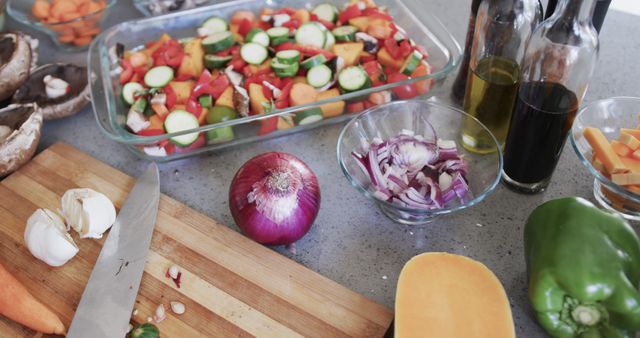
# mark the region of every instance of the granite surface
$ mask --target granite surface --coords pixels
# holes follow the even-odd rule
[[[522,238],[523,224],[528,214],[543,201],[563,196],[576,195],[592,199],[592,178],[568,144],[549,188],[545,193],[531,196],[513,193],[501,185],[484,202],[455,214],[440,218],[422,229],[413,229],[389,221],[362,195],[352,188],[342,174],[336,159],[336,142],[342,126],[336,125],[268,141],[247,145],[223,152],[161,165],[161,191],[237,230],[229,212],[227,200],[228,185],[236,170],[251,157],[267,151],[284,151],[298,156],[312,168],[319,178],[322,195],[322,207],[316,222],[310,232],[298,242],[296,255],[281,247],[275,250],[332,279],[389,307],[393,306],[397,277],[404,263],[414,255],[428,251],[444,251],[465,255],[483,262],[500,278],[510,298],[518,337],[545,337],[544,333],[536,323],[526,297],[526,280]],[[585,102],[615,96],[640,96],[640,63],[635,59],[640,51],[640,40],[636,35],[640,29],[639,17],[610,10],[601,33],[601,53],[596,73],[591,83]],[[61,121],[46,121],[40,150],[58,141],[64,141],[131,175],[139,175],[147,164],[101,133],[95,122],[92,109],[88,107],[76,116]],[[466,30],[469,0],[406,0],[419,18],[422,11],[436,13],[461,44]],[[41,34],[32,32],[41,39],[41,62],[62,61],[86,64],[86,55],[57,52],[50,41]],[[140,16],[128,1],[121,0],[107,21],[111,24]],[[438,95],[446,102],[449,79]],[[26,29],[9,19],[9,28]]]

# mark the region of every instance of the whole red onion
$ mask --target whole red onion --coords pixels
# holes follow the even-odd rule
[[[238,171],[231,182],[229,194],[229,202],[232,215],[236,223],[245,235],[260,243],[268,245],[276,245],[291,244],[305,235],[313,223],[319,210],[320,200],[320,192],[317,177],[304,162],[290,154],[278,152],[270,152],[256,156],[245,163]]]

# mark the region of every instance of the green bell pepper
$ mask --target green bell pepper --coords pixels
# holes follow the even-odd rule
[[[524,235],[525,255],[529,280],[529,297],[539,323],[553,337],[607,338],[634,337],[634,333],[640,329],[640,240],[630,225],[622,217],[600,210],[586,200],[574,197],[568,197],[547,202],[535,209],[527,220]]]

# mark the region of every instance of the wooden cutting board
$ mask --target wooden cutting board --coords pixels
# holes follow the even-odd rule
[[[136,322],[145,322],[159,304],[180,301],[186,305],[186,313],[179,315],[170,314],[159,325],[162,337],[300,337],[382,337],[394,316],[390,310],[251,240],[177,201],[161,195],[158,217],[136,305],[139,313],[132,318]],[[23,234],[27,218],[39,207],[59,210],[61,195],[69,188],[88,187],[106,194],[119,209],[133,185],[134,179],[66,144],[58,143],[43,151],[24,167],[0,182],[0,261],[41,301],[51,307],[68,327],[104,240],[80,239],[73,235],[80,249],[79,254],[63,267],[52,268],[32,256],[24,246]],[[35,333],[1,317],[0,322],[0,337],[33,337]],[[182,270],[182,283],[180,289],[164,275],[171,264],[177,264]]]

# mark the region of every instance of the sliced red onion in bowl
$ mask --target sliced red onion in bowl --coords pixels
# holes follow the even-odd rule
[[[463,156],[458,153],[455,141],[445,140],[429,141],[420,135],[415,135],[414,131],[404,130],[398,135],[385,140],[374,138],[370,144],[366,139],[361,140],[361,152],[353,151],[352,155],[360,168],[370,179],[374,190],[373,195],[377,198],[402,207],[426,210],[440,209],[447,208],[457,201],[465,203],[472,195],[466,179],[468,165]]]

